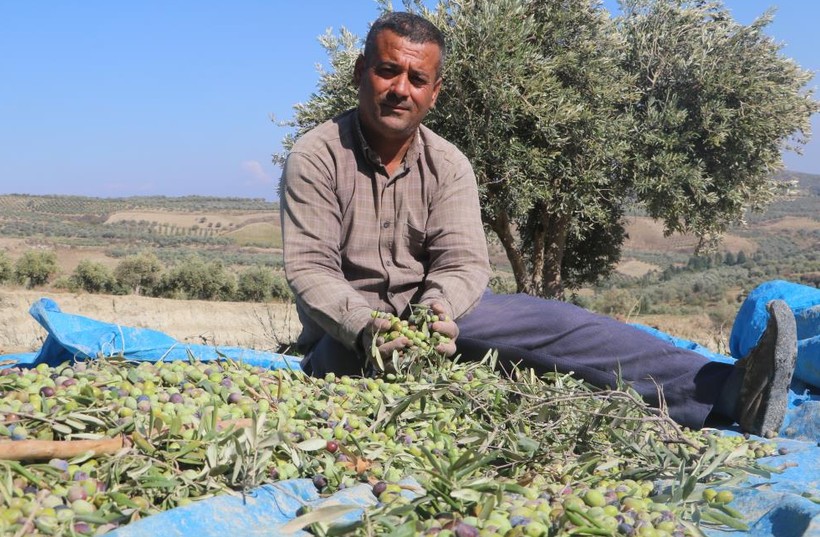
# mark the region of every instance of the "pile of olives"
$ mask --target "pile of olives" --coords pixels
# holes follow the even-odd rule
[[[349,530],[364,535],[379,527],[410,525],[414,533],[435,535],[555,535],[560,534],[689,535],[698,521],[728,525],[741,523],[724,490],[707,488],[687,500],[687,506],[665,502],[648,479],[625,478],[630,463],[587,465],[578,449],[568,451],[554,442],[559,428],[576,427],[561,433],[574,440],[595,416],[583,407],[571,421],[568,404],[589,405],[597,396],[565,375],[556,380],[536,379],[526,395],[515,379],[499,375],[490,364],[448,362],[417,374],[389,374],[375,378],[336,377],[310,378],[298,371],[272,371],[230,360],[217,362],[181,361],[151,363],[104,359],[58,365],[0,369],[0,454],[6,446],[33,441],[58,442],[122,437],[124,446],[114,453],[13,461],[0,459],[0,535],[97,535],[146,516],[212,496],[289,478],[309,478],[322,496],[362,483],[371,485],[379,504],[366,518],[369,522]],[[707,432],[685,431],[693,458],[711,446],[736,452],[733,462],[774,454],[773,445],[736,437],[711,438]],[[442,339],[429,329],[436,317],[427,314],[404,322],[390,318],[398,332],[413,331],[413,344],[433,346]],[[401,479],[415,477],[422,486],[415,496],[402,493]],[[543,408],[561,408],[554,425],[528,418],[549,419]],[[262,468],[249,463],[267,455]],[[232,475],[235,467],[243,468],[240,480]],[[653,436],[647,428],[637,442]],[[656,477],[670,478],[660,466]]]

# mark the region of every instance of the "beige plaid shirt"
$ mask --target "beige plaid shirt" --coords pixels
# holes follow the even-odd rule
[[[283,172],[280,195],[286,276],[296,296],[297,310],[304,329],[297,344],[307,350],[326,333],[355,350],[359,335],[368,322],[372,308],[406,315],[410,304],[431,304],[439,301],[455,319],[474,308],[488,283],[490,272],[486,241],[481,220],[476,180],[468,160],[457,148],[422,125],[395,176],[389,178],[377,155],[369,149],[362,135],[356,110],[352,110],[311,130],[298,140],[289,154]]]

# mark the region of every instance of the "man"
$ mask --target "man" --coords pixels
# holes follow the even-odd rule
[[[735,367],[708,361],[699,354],[672,346],[635,328],[568,304],[524,295],[495,295],[485,290],[491,276],[475,178],[469,162],[459,150],[420,124],[435,103],[442,85],[441,71],[446,49],[442,34],[429,21],[409,13],[388,13],[374,23],[352,74],[359,96],[358,107],[322,124],[300,138],[290,152],[283,172],[281,196],[285,270],[295,296],[303,331],[297,343],[307,353],[301,365],[310,374],[320,376],[329,373],[360,375],[367,369],[372,339],[389,327],[369,314],[375,309],[406,317],[411,304],[426,304],[446,318],[431,327],[452,339],[438,351],[477,360],[494,348],[503,364],[522,364],[540,371],[571,371],[599,387],[614,386],[619,376],[631,384],[649,403],[660,406],[659,389],[672,418],[684,425],[699,429],[711,413],[737,420],[744,430],[758,434],[777,431],[783,420],[796,351],[794,319],[784,302],[772,302],[770,325],[757,347]],[[409,343],[404,337],[377,347],[384,358]]]

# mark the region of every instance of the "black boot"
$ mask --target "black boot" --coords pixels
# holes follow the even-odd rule
[[[774,436],[778,434],[783,423],[788,402],[788,391],[795,366],[797,350],[796,327],[794,315],[788,305],[782,300],[773,300],[766,305],[769,315],[767,326],[756,346],[744,357],[736,362],[735,370],[728,381],[723,396],[737,394],[732,415],[744,432],[764,436]]]

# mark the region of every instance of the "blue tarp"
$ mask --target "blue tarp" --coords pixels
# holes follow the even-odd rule
[[[2,356],[21,364],[45,363],[54,366],[70,360],[117,356],[136,361],[161,361],[187,360],[193,357],[205,361],[229,358],[256,366],[274,369],[300,369],[299,358],[238,347],[219,347],[181,343],[166,334],[155,330],[125,326],[103,322],[79,315],[64,313],[52,299],[43,298],[31,305],[30,313],[47,332],[47,337],[39,352]]]
[[[766,305],[770,300],[781,299],[787,302],[795,315],[798,344],[798,361],[794,375],[797,380],[816,387],[820,387],[820,289],[780,280],[775,280],[760,285],[751,292],[741,306],[734,322],[729,343],[730,351],[735,359],[746,355],[756,344],[765,329],[768,318]]]
[[[795,316],[797,331],[797,360],[790,395],[789,411],[781,431],[781,436],[813,442],[820,442],[820,289],[781,280],[774,280],[760,285],[750,292],[738,311],[730,337],[730,349],[732,356],[718,354],[696,343],[671,336],[653,328],[637,324],[633,325],[678,347],[686,348],[703,355],[714,361],[732,363],[746,355],[758,342],[767,325],[769,315],[765,305],[776,299],[784,300],[791,308]]]
[[[734,490],[737,500],[733,503],[751,522],[749,532],[732,532],[733,535],[790,537],[820,535],[820,506],[800,494],[808,491],[820,497],[820,402],[812,392],[817,386],[798,379],[792,387],[794,391],[781,438],[774,439],[789,452],[766,461],[773,466],[795,464],[768,480],[755,477]],[[152,537],[158,535],[174,536],[221,537],[228,535],[307,535],[301,530],[287,531],[299,507],[304,504],[346,511],[337,505],[352,507],[341,515],[352,521],[361,516],[363,508],[376,502],[368,485],[363,485],[340,491],[328,498],[321,498],[310,480],[293,479],[259,487],[243,497],[227,495],[198,502],[137,521],[111,533],[113,537]],[[1,357],[24,364],[46,363],[55,364],[75,358],[88,359],[100,356],[123,356],[129,359],[150,361],[187,359],[193,356],[202,360],[229,358],[269,368],[299,368],[299,358],[273,353],[265,353],[242,348],[220,348],[183,344],[158,331],[121,326],[61,312],[56,303],[42,298],[32,306],[30,312],[47,331],[47,338],[40,352]],[[689,348],[717,360],[731,361],[735,358],[718,355],[701,346],[646,328],[674,344]],[[800,362],[808,361],[816,367],[820,357],[805,345],[801,349]],[[771,295],[754,293],[749,296],[756,303]],[[707,529],[706,533],[713,537],[724,534],[721,530]],[[740,330],[738,338],[745,341],[753,336]],[[798,337],[812,333],[810,322],[809,329],[801,328]],[[809,319],[816,318],[816,308],[808,307]],[[783,290],[783,285],[773,285],[777,293]]]

